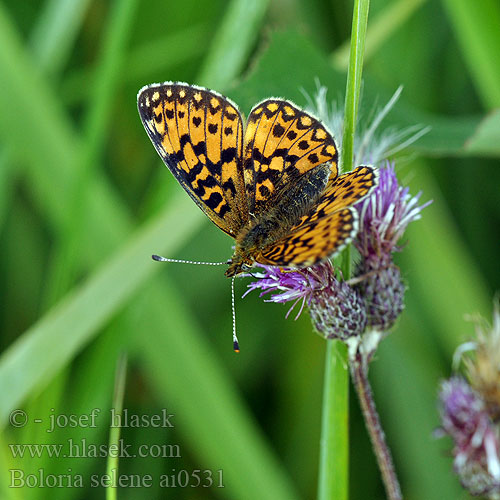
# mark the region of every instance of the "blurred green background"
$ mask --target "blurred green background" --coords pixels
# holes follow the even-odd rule
[[[120,488],[117,498],[232,499],[276,499],[315,498],[317,480],[324,341],[313,333],[306,313],[297,321],[284,319],[288,307],[265,303],[255,294],[241,300],[246,280],[236,281],[237,324],[242,353],[232,353],[230,285],[221,268],[153,263],[151,253],[186,259],[225,261],[231,254],[231,241],[202,215],[160,161],[142,127],[136,108],[136,93],[145,83],[179,80],[211,87],[233,98],[246,113],[259,100],[273,94],[306,104],[302,89],[314,95],[316,78],[329,89],[329,99],[343,101],[352,6],[349,0],[164,1],[7,0],[0,3],[0,337],[1,498],[104,498],[104,490],[89,481],[105,474],[105,457],[15,457],[12,444],[61,444],[68,455],[68,441],[107,444],[116,364],[120,353],[128,354],[124,408],[137,415],[173,414],[172,427],[141,426],[123,429],[122,436],[134,454],[141,445],[168,445],[166,457],[140,456],[119,459],[120,474],[154,477],[150,488]],[[409,286],[406,310],[392,335],[383,342],[371,371],[376,400],[407,499],[466,499],[451,471],[450,442],[432,438],[438,419],[435,404],[438,380],[449,374],[453,350],[473,332],[463,315],[478,312],[490,319],[494,292],[499,289],[500,179],[500,5],[496,0],[468,1],[382,0],[372,2],[367,37],[361,122],[377,104],[384,105],[399,85],[405,86],[402,97],[383,126],[431,125],[431,131],[408,150],[399,170],[400,179],[433,203],[407,233],[407,245],[398,260]],[[351,499],[384,498],[383,488],[355,398],[351,393]],[[14,470],[33,475],[82,475],[83,488],[10,488]],[[213,471],[214,486],[160,488],[158,477],[197,469]],[[87,415],[95,408],[101,409],[95,427],[62,425],[53,432],[46,432],[54,415]],[[19,428],[8,422],[11,410],[22,408],[29,420]],[[221,468],[224,488],[217,487]]]

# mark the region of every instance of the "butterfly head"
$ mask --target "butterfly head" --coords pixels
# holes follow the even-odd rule
[[[247,255],[244,255],[236,253],[233,257],[229,262],[229,266],[225,273],[225,277],[233,277],[237,275],[250,270],[254,263],[254,259],[253,259]]]

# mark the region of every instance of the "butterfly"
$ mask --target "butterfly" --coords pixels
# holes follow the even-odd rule
[[[235,240],[235,250],[224,275],[232,277],[249,270],[255,263],[297,269],[311,266],[337,254],[355,237],[358,229],[358,215],[353,205],[370,194],[377,183],[377,171],[365,165],[341,176],[338,172],[338,151],[332,135],[320,121],[291,102],[280,98],[269,98],[254,106],[245,125],[238,107],[229,99],[212,90],[179,82],[167,82],[143,87],[138,94],[138,110],[145,129],[162,160],[192,199],[217,226]]]

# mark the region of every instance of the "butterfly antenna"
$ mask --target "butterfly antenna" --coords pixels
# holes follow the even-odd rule
[[[236,322],[235,307],[234,288],[235,278],[233,275],[231,282],[231,299],[232,309],[233,331],[233,348],[236,353],[240,352],[238,339],[236,333]]]
[[[213,262],[195,261],[176,259],[167,258],[156,255],[152,255],[152,259],[159,262],[181,263],[185,264],[208,265],[218,266],[221,265],[226,265],[230,262],[227,261],[223,262]]]
[[[176,259],[167,258],[153,254],[152,257],[153,260],[160,262],[181,263],[186,264],[207,265],[211,265],[216,266],[229,264],[229,261],[219,262],[213,262],[195,261]],[[234,286],[234,282],[235,278],[233,277],[231,281],[231,301],[232,311],[233,333],[233,348],[235,352],[240,352],[238,339],[236,333],[236,322],[235,309]]]

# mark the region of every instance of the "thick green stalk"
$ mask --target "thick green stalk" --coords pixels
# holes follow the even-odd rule
[[[348,448],[348,383],[347,358],[347,347],[340,341],[331,339],[326,341],[327,345],[325,360],[324,384],[320,448],[320,463],[318,493],[318,500],[336,499],[343,500],[348,499],[348,461],[349,457]]]
[[[338,341],[328,340],[326,353],[320,455],[318,493],[318,500],[348,500],[348,462],[349,458],[348,419],[348,363],[346,346]],[[362,68],[369,6],[369,0],[355,0],[353,16],[350,56],[347,79],[343,141],[341,159],[341,171],[351,170],[353,165],[353,145],[360,93]],[[343,267],[343,277],[347,280],[350,276],[350,252],[347,252]]]
[[[123,353],[118,359],[116,371],[115,384],[113,402],[113,415],[118,416],[121,420],[125,389],[127,362],[127,356]],[[120,432],[121,428],[118,422],[111,422],[106,473],[109,478],[118,477],[118,453],[115,451],[119,449]],[[110,484],[106,489],[106,500],[117,500],[117,484]]]
[[[404,26],[427,0],[395,0],[382,8],[370,22],[370,26],[367,31],[366,41],[367,41],[364,57],[365,61],[373,57],[383,45],[390,42],[394,33],[403,28]],[[350,42],[348,41],[336,49],[330,58],[333,65],[338,71],[344,71],[348,69],[350,54]]]
[[[341,156],[341,171],[346,171],[351,169],[353,164],[353,147],[362,77],[362,70],[365,42],[369,5],[369,0],[355,0],[353,16],[350,56],[347,79],[343,138]]]

